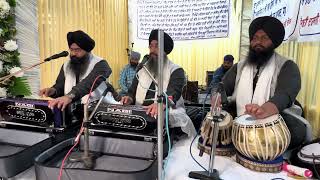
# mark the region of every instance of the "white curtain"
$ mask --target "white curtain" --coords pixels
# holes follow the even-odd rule
[[[39,56],[38,26],[37,5],[37,0],[17,0],[17,5],[15,9],[17,34],[16,37],[19,49],[20,56],[20,60],[22,67],[27,67],[39,62]],[[39,90],[40,84],[40,67],[36,67],[24,73],[28,80],[32,92],[32,96],[36,97]]]

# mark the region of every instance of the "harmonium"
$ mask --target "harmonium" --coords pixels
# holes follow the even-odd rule
[[[0,124],[2,126],[6,126],[25,127],[26,129],[30,128],[37,129],[49,129],[57,131],[63,130],[66,126],[65,120],[63,118],[63,112],[56,108],[53,109],[53,110],[48,107],[48,101],[46,100],[33,99],[17,98],[0,98],[0,113],[1,117]]]
[[[9,98],[0,98],[0,150],[0,179],[14,178],[32,166],[34,161],[34,158],[46,150],[52,147],[58,143],[74,136],[77,127],[66,127],[63,117],[63,113],[58,109],[51,110],[48,106],[48,101],[44,100],[17,98]]]
[[[89,104],[88,111],[89,109],[89,114],[94,113],[90,119],[89,132],[92,134],[106,134],[109,136],[120,136],[122,135],[128,138],[132,137],[137,138],[142,138],[148,141],[155,141],[157,136],[157,119],[146,114],[146,110],[142,106],[128,105],[125,106],[121,105],[110,104],[102,103],[96,108],[97,103],[93,102],[94,103]],[[94,111],[95,107],[97,111]]]
[[[145,110],[140,106],[126,106],[102,103],[100,104],[93,100],[88,106],[90,121],[83,125],[88,127],[89,135],[87,139],[88,144],[86,147],[84,135],[80,137],[78,150],[71,152],[70,157],[83,153],[87,146],[94,160],[93,167],[86,167],[85,163],[70,160],[65,163],[62,175],[62,179],[111,179],[124,180],[147,179],[156,179],[157,175],[157,120],[146,114]],[[36,178],[43,180],[50,180],[56,177],[59,173],[59,169],[64,156],[73,145],[74,138],[70,138],[49,149],[38,156],[35,160]],[[164,138],[164,148],[163,152],[165,156],[168,150],[166,136]]]

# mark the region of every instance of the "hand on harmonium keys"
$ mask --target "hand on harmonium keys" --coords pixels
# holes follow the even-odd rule
[[[44,97],[42,96],[49,97],[55,94],[56,93],[56,89],[52,88],[43,88],[45,89],[41,89],[38,94],[39,96]]]
[[[158,114],[158,108],[157,103],[154,103],[148,106],[145,106],[142,108],[146,109],[146,114],[151,116],[152,117],[156,118],[156,117]],[[163,110],[165,110],[165,106],[163,103]]]
[[[276,105],[271,102],[267,102],[260,106],[257,104],[249,104],[245,105],[245,110],[246,108],[245,114],[248,114],[256,118],[257,119],[263,119],[272,115],[280,113],[279,112],[276,106]]]
[[[70,97],[66,96],[64,96],[54,99],[48,101],[49,104],[48,105],[49,108],[54,109],[52,108],[57,107],[59,109],[61,109],[61,111],[65,111],[64,110],[67,106],[69,104],[73,101],[72,100]]]
[[[133,103],[133,99],[129,96],[123,96],[120,101],[121,104],[125,105],[129,105]]]

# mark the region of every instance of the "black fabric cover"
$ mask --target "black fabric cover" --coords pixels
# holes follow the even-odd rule
[[[157,161],[154,157],[150,156],[156,147],[152,142],[140,142],[132,140],[112,139],[105,137],[90,136],[89,140],[90,144],[90,151],[98,154],[95,163],[95,167],[92,169],[86,169],[82,162],[66,162],[64,170],[62,175],[62,179],[67,180],[81,180],[86,179],[103,180],[108,179],[127,180],[156,179],[157,175]],[[73,144],[75,138],[71,138],[60,143],[44,152],[35,159],[35,167],[37,179],[46,180],[57,179],[62,160],[67,152]],[[140,149],[147,153],[145,157],[142,157],[142,152],[137,152]],[[113,153],[119,148],[121,148],[120,154]],[[80,145],[80,149],[82,149],[82,145]],[[96,152],[100,149],[100,152]],[[152,152],[146,152],[151,150]]]
[[[58,141],[64,137],[62,136],[58,136],[55,138],[51,138],[48,133],[42,133],[26,131],[0,128],[0,177],[4,178],[8,178],[12,177],[29,168],[33,165],[34,158],[42,152],[47,149],[51,147]]]

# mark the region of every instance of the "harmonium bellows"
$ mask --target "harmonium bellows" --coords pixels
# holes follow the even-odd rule
[[[146,114],[146,110],[141,106],[126,106],[110,104],[106,104],[102,103],[98,107],[91,120],[90,126],[94,128],[104,128],[117,131],[117,130],[121,131],[125,131],[134,132],[145,134],[156,133],[157,123],[156,119]],[[89,105],[89,112],[93,111],[95,105],[97,104],[93,103]]]
[[[63,126],[62,112],[59,109],[55,108],[52,111],[48,106],[48,101],[46,100],[33,99],[17,98],[0,98],[0,113],[2,117],[2,122],[5,123],[22,124],[43,127],[52,127],[59,128]]]

